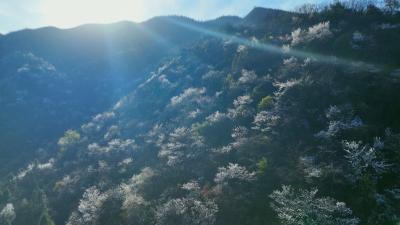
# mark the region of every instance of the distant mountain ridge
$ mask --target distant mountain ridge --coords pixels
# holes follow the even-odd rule
[[[278,9],[265,8],[261,7],[256,7],[246,15],[243,19],[249,22],[259,22],[267,20],[273,18],[279,17],[282,15],[291,14],[295,14],[290,12]]]
[[[242,20],[254,21],[259,22],[259,21],[278,14],[286,14],[289,12],[282,10],[269,8],[259,7],[254,7],[247,15],[243,17],[235,16],[222,16],[214,19],[210,19],[202,22],[205,23],[212,23],[216,21],[223,21],[238,22]],[[123,21],[106,24],[97,23],[78,25],[80,26],[69,28],[63,29],[52,26],[33,29],[29,29],[29,28],[21,30],[14,31],[6,34],[0,34],[0,36],[6,36],[12,34],[21,32],[38,30],[47,29],[70,30],[78,30],[82,28],[91,26],[96,27],[101,27],[125,25],[129,26],[135,24],[145,24],[155,20],[166,18],[171,18],[184,20],[194,22],[195,20],[187,17],[181,16],[156,16],[140,23],[129,21]]]

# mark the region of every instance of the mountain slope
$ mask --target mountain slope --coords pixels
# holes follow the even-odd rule
[[[98,76],[93,78],[81,73],[91,86],[76,86],[80,83],[71,81],[75,73],[58,73],[50,62],[35,54],[50,54],[38,48],[33,54],[9,53],[0,67],[10,69],[2,85],[6,85],[4,101],[16,104],[11,93],[22,85],[21,92],[37,93],[39,100],[28,94],[34,107],[42,97],[34,87],[50,86],[44,96],[64,89],[63,85],[72,88],[70,96],[59,94],[66,102],[79,99],[79,106],[71,104],[71,113],[92,103],[94,108],[91,112],[82,111],[75,126],[57,125],[65,133],[49,143],[42,140],[40,152],[34,158],[28,157],[26,166],[10,175],[0,188],[0,223],[21,225],[33,223],[79,225],[88,224],[109,225],[132,224],[193,225],[315,224],[322,225],[395,224],[399,221],[400,123],[400,78],[395,75],[400,66],[397,40],[400,19],[399,15],[383,15],[378,19],[372,19],[369,11],[362,13],[343,8],[337,11],[337,5],[311,16],[258,8],[242,19],[227,17],[203,23],[180,17],[158,17],[139,25],[122,23],[110,26],[112,30],[127,26],[150,31],[153,38],[161,41],[149,55],[159,60],[143,60],[146,67],[138,70],[138,79],[128,78],[122,82],[113,84],[129,83],[126,88],[100,107],[98,101],[104,88],[84,100],[81,91],[97,87]],[[176,41],[177,50],[161,56],[157,54],[162,43]],[[9,122],[9,129],[19,126],[26,128],[27,121],[15,126],[11,121],[15,109],[11,108],[0,120]],[[56,97],[55,103],[42,111],[65,108]],[[133,43],[112,39],[119,50]],[[105,61],[131,60],[126,53]],[[75,70],[90,72],[83,63]],[[11,76],[16,70],[29,78]],[[343,9],[350,19],[343,24]],[[90,59],[96,56],[83,54],[79,57]],[[151,40],[147,45],[141,45],[136,48],[154,46]],[[108,74],[100,66],[99,73]],[[150,36],[141,36],[146,43]],[[90,26],[75,29],[95,29]],[[46,116],[44,111],[35,115]],[[128,74],[135,70],[127,69]],[[121,73],[109,73],[115,76]]]
[[[128,22],[123,22],[107,25],[84,25],[76,28],[64,30],[50,27],[33,30],[26,30],[12,33],[0,38],[0,66],[2,70],[0,76],[1,96],[0,101],[3,106],[0,113],[2,124],[0,143],[2,164],[7,164],[0,169],[2,175],[20,166],[24,158],[29,159],[36,150],[48,144],[54,144],[59,136],[67,129],[77,127],[92,116],[108,108],[131,89],[145,80],[149,72],[155,68],[162,58],[179,50],[180,47],[196,39],[196,34],[172,23],[166,18],[159,18],[139,24]],[[173,20],[189,23],[196,22],[183,18],[177,17]]]

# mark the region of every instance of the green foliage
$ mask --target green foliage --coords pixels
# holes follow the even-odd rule
[[[55,224],[50,215],[49,214],[47,209],[46,208],[40,218],[38,225],[55,225]]]
[[[257,175],[262,176],[266,175],[265,174],[266,169],[268,165],[268,161],[266,157],[263,157],[257,164]]]
[[[79,142],[79,141],[81,137],[80,133],[74,130],[67,130],[64,135],[64,136],[59,139],[58,144],[60,146],[61,150],[61,152],[63,152],[69,147],[74,145]]]
[[[259,102],[258,106],[258,110],[261,111],[269,109],[272,105],[273,105],[274,101],[272,96],[265,96],[265,98],[264,96],[260,102]]]
[[[234,83],[234,79],[232,74],[229,73],[226,78],[225,81],[226,79],[226,84],[229,86],[233,84]]]
[[[65,185],[63,181],[61,180],[62,181],[58,181],[54,184],[53,189],[53,191],[59,192],[58,191],[65,187]]]

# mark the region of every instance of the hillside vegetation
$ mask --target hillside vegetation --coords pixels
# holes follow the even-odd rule
[[[125,22],[108,25],[88,25],[68,30],[52,28],[19,31],[0,37],[0,164],[0,225],[7,225],[123,225],[268,225],[272,224],[297,225],[397,225],[400,220],[400,14],[394,11],[373,6],[351,8],[339,2],[318,11],[308,5],[297,12],[256,8],[245,17],[222,17],[212,21],[199,22],[183,17],[158,17],[140,24]]]

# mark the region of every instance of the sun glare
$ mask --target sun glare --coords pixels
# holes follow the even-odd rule
[[[85,23],[108,23],[123,20],[130,20],[139,21],[146,18],[146,5],[140,0],[83,0],[43,0],[39,7],[39,12],[42,17],[42,20],[46,23],[61,27],[67,27],[76,26]]]

